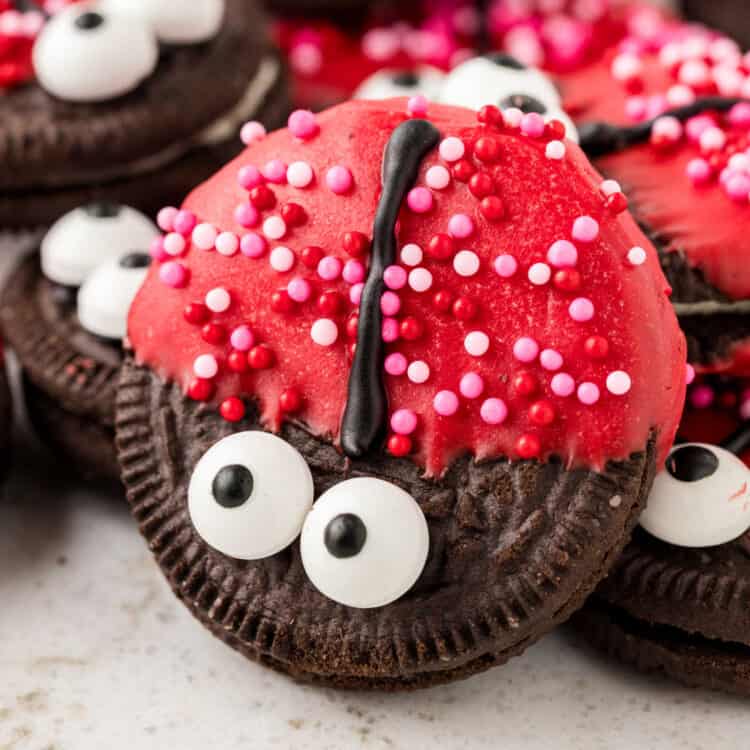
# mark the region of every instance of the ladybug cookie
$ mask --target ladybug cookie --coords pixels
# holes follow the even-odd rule
[[[147,211],[156,210],[167,194],[180,201],[189,189],[241,149],[236,135],[242,123],[256,117],[270,126],[280,124],[288,112],[281,63],[265,37],[263,17],[255,3],[244,0],[194,0],[188,9],[180,0],[98,0],[90,2],[48,3],[17,2],[0,13],[0,225],[7,229],[50,223],[65,212],[91,200],[126,201]]]
[[[678,442],[667,459],[665,470],[658,475],[638,530],[610,575],[573,621],[589,640],[612,655],[643,670],[661,672],[688,685],[713,688],[750,696],[750,640],[748,636],[748,593],[750,586],[750,470],[739,456],[747,457],[750,440],[747,418],[748,395],[746,386],[703,382],[691,388],[681,433],[690,433],[692,442]],[[718,403],[709,410],[712,400],[741,402],[740,418],[730,416]],[[726,431],[732,421],[741,424],[733,434]]]
[[[406,689],[454,680],[504,662],[572,613],[606,571],[631,532],[657,469],[669,451],[684,397],[685,351],[654,250],[626,212],[611,202],[597,174],[574,143],[555,139],[561,125],[537,128],[539,115],[506,120],[495,106],[475,111],[404,99],[346,103],[319,115],[293,112],[288,127],[255,143],[188,198],[182,210],[195,226],[168,229],[185,240],[182,252],[153,265],[131,308],[128,333],[133,355],[124,366],[117,397],[117,448],[131,509],[172,588],[204,625],[244,655],[296,677],[342,687]]]
[[[10,277],[0,303],[0,319],[9,345],[13,348],[22,366],[28,413],[41,438],[69,460],[76,470],[88,476],[115,478],[119,475],[113,447],[114,392],[122,361],[121,342],[125,335],[128,308],[152,261],[151,252],[162,252],[158,227],[136,209],[118,204],[92,203],[67,213],[52,226],[42,240],[39,253],[29,256]]]
[[[578,77],[576,87],[563,85],[564,98],[580,129],[582,146],[605,175],[621,185],[636,218],[654,240],[673,292],[671,297],[688,340],[690,361],[701,371],[746,374],[750,369],[750,278],[744,258],[750,250],[750,238],[745,230],[750,216],[750,83],[748,61],[734,41],[703,28],[665,20],[656,40],[632,33],[600,61]]]

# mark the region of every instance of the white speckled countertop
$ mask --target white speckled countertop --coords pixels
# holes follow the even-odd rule
[[[588,651],[569,631],[554,634],[506,666],[454,685],[413,694],[392,696],[346,693],[301,686],[245,660],[204,631],[171,594],[136,531],[119,493],[94,487],[82,488],[63,478],[51,460],[25,441],[18,450],[16,471],[3,490],[0,513],[0,750],[133,750],[267,748],[315,749],[394,748],[537,750],[718,750],[747,747],[748,703],[717,694],[687,690],[658,679],[645,678]]]

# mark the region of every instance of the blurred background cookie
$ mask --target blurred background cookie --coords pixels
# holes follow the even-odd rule
[[[24,14],[13,8],[2,12],[3,55],[9,59],[0,80],[0,163],[0,225],[6,228],[49,223],[70,209],[94,199],[126,202],[152,212],[167,194],[175,202],[242,147],[237,135],[242,122],[256,118],[270,126],[279,124],[288,111],[283,67],[265,34],[265,18],[256,3],[243,0],[199,0],[192,3],[105,0],[67,5],[48,17],[43,7],[24,3]]]
[[[117,204],[97,203],[73,210],[56,222],[42,240],[40,251],[27,257],[9,278],[0,303],[0,320],[8,342],[20,362],[29,417],[42,441],[67,459],[75,471],[86,475],[116,479],[118,472],[113,445],[114,393],[122,359],[121,348],[129,305],[151,262],[151,242],[159,236],[157,226],[133,208]]]

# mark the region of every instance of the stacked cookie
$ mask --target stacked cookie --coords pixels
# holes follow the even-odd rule
[[[13,272],[0,301],[3,334],[20,361],[29,416],[40,434],[79,476],[121,477],[132,513],[170,587],[204,626],[244,656],[299,679],[336,687],[403,690],[445,683],[502,664],[572,615],[591,639],[624,659],[692,683],[750,693],[748,625],[748,469],[740,459],[750,444],[741,423],[749,399],[741,387],[712,371],[742,372],[748,349],[743,221],[750,201],[750,113],[747,60],[733,41],[648,8],[617,3],[599,15],[570,10],[567,42],[551,33],[544,14],[562,11],[482,3],[486,18],[462,1],[436,11],[444,43],[428,60],[408,40],[435,31],[432,15],[385,36],[370,28],[366,49],[382,58],[357,69],[358,97],[322,112],[289,108],[281,59],[267,42],[257,5],[239,0],[149,3],[100,0],[0,9],[0,32],[12,37],[0,101],[0,222],[5,230],[45,225],[39,247]],[[675,441],[694,368],[690,405],[721,405],[710,427],[687,412]],[[476,57],[460,50],[479,39],[500,49]],[[10,400],[0,390],[0,422]]]

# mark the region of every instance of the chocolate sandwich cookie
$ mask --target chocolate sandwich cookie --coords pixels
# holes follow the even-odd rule
[[[11,433],[13,418],[13,406],[5,366],[4,356],[1,342],[0,345],[0,479],[4,476],[10,464],[11,448]]]
[[[750,45],[750,18],[747,5],[743,0],[714,0],[710,3],[703,0],[681,0],[681,8],[685,16],[689,19],[703,23],[720,30],[736,39],[746,50]]]
[[[694,442],[678,444],[667,459],[666,470],[657,478],[641,525],[611,574],[573,620],[588,640],[612,655],[645,671],[661,672],[688,685],[707,687],[750,696],[750,596],[750,470],[737,455],[749,456],[750,436],[745,416],[735,433],[726,436],[727,424],[734,420],[717,407],[708,411],[707,398],[746,394],[746,386],[729,389],[725,382],[718,388],[705,382],[693,388],[681,433],[688,432],[697,440],[701,432],[709,438],[722,434],[721,444]],[[747,412],[746,395],[740,413]]]
[[[128,307],[151,262],[152,243],[160,236],[156,225],[134,209],[120,205],[98,203],[76,209],[58,220],[43,238],[39,252],[28,257],[10,277],[0,303],[0,319],[9,345],[16,353],[22,369],[29,416],[41,438],[69,460],[76,472],[116,479],[118,472],[113,443],[114,400],[116,384],[122,360],[121,341],[125,334]]]
[[[134,516],[172,588],[206,627],[244,655],[298,678],[340,687],[408,689],[454,680],[505,662],[571,614],[603,575],[630,534],[655,472],[671,443],[684,396],[685,353],[655,252],[630,218],[600,192],[600,178],[573,142],[551,144],[534,117],[515,127],[494,107],[477,112],[434,104],[417,112],[402,99],[345,103],[318,116],[294,112],[288,128],[263,138],[190,196],[183,208],[198,220],[181,254],[154,265],[131,308],[128,333],[134,355],[125,363],[117,396],[116,437],[122,475]]]
[[[506,53],[492,53],[471,57],[458,65],[445,75],[438,69],[423,66],[414,68],[407,72],[381,71],[368,78],[355,93],[356,98],[383,99],[399,96],[423,96],[430,100],[478,110],[487,105],[501,108],[506,122],[514,123],[519,127],[525,115],[532,115],[531,121],[536,119],[538,128],[546,128],[551,140],[566,137],[577,142],[578,136],[577,129],[563,107],[560,95],[554,82],[544,72],[524,64]],[[549,128],[556,128],[560,123],[563,127],[554,132]]]
[[[62,214],[91,200],[128,203],[153,213],[167,195],[177,202],[194,186],[242,148],[237,134],[243,122],[257,118],[269,126],[282,123],[288,111],[283,67],[265,35],[263,15],[255,3],[244,0],[198,0],[187,5],[176,0],[155,3],[148,0],[101,0],[71,3],[49,16],[43,3],[15,2],[16,8],[2,12],[2,31],[11,41],[0,50],[13,58],[0,70],[13,72],[0,78],[0,225],[6,228],[49,223]]]
[[[713,32],[681,23],[664,21],[652,42],[633,33],[576,79],[581,95],[572,86],[563,89],[581,133],[581,145],[608,178],[614,191],[621,188],[630,201],[630,208],[660,252],[662,267],[673,290],[672,299],[688,340],[689,358],[699,370],[740,374],[750,372],[750,278],[744,258],[750,251],[750,238],[745,230],[750,210],[750,96],[744,59],[736,43]]]

